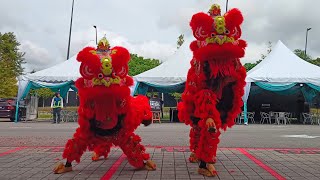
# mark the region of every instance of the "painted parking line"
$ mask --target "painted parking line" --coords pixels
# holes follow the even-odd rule
[[[278,173],[270,167],[249,153],[246,149],[242,148],[237,148],[237,150],[247,157],[259,166],[268,172],[277,179],[280,180],[284,180],[287,178],[285,178]]]
[[[244,155],[257,165],[263,169],[276,179],[282,180],[286,179],[274,169],[270,166],[266,164],[259,158],[248,151],[252,150],[273,151],[274,151],[278,153],[287,154],[319,154],[320,152],[320,148],[217,148],[221,151],[234,150],[239,152]],[[126,158],[126,156],[122,153],[116,161],[102,177],[101,179],[103,180],[107,180],[112,178],[115,174],[123,162]],[[47,152],[60,153],[61,153],[64,148],[65,147],[59,146],[38,146],[36,147],[21,147],[9,150],[5,152],[0,154],[0,157],[4,155],[13,153],[25,148],[30,148],[30,149],[34,148],[36,149],[47,148],[51,149]],[[189,147],[187,146],[153,146],[147,145],[146,147],[148,148],[161,149],[162,152],[190,152]],[[117,147],[113,147],[112,149],[116,148]]]
[[[10,154],[14,153],[23,149],[26,149],[28,147],[18,147],[4,152],[2,153],[0,153],[0,157]]]
[[[124,154],[122,154],[118,159],[110,168],[104,175],[101,179],[102,180],[107,180],[111,179],[111,178],[115,173],[118,169],[122,162],[126,159],[126,155]]]

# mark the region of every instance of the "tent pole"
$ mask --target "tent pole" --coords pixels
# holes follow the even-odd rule
[[[248,124],[247,110],[247,102],[244,102],[244,124]]]
[[[19,122],[18,121],[18,117],[19,107],[19,100],[18,98],[16,104],[15,117],[15,123]]]

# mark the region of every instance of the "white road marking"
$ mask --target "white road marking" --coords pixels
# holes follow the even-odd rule
[[[9,128],[22,129],[27,129],[32,127],[11,127]]]
[[[311,139],[320,137],[320,136],[316,136],[302,135],[284,135],[281,137],[285,137],[300,138],[304,138]]]

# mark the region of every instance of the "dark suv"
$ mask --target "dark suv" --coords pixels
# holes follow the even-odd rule
[[[16,120],[15,119],[16,100],[15,98],[0,98],[0,118],[8,118],[12,121]],[[26,109],[23,101],[20,102],[19,111],[19,119],[20,119],[26,116]]]

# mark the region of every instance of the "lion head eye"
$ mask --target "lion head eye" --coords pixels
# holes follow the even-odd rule
[[[102,79],[103,78],[103,74],[101,73],[99,73],[98,76],[99,79]]]
[[[227,35],[231,33],[230,32],[227,28],[225,31],[225,35],[226,33]]]

